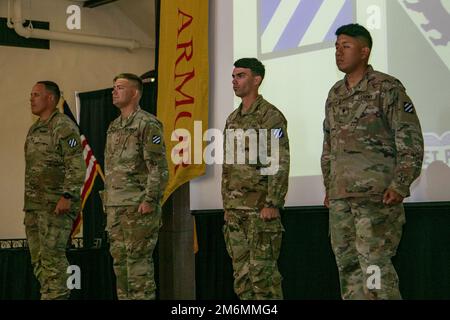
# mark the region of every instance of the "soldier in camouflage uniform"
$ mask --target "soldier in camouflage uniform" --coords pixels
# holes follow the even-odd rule
[[[402,84],[392,76],[375,71],[368,63],[372,45],[372,39],[369,32],[363,27],[357,24],[350,24],[339,28],[336,32],[336,63],[340,71],[346,74],[345,78],[334,85],[330,90],[326,104],[324,127],[324,139],[321,163],[326,193],[324,204],[330,209],[330,219],[331,242],[339,272],[342,299],[401,299],[398,277],[390,259],[395,255],[402,233],[402,226],[406,222],[402,200],[410,195],[410,185],[420,175],[423,156],[423,140],[420,124],[415,109]]]
[[[25,152],[26,168],[25,173],[24,222],[34,273],[40,284],[41,299],[65,299],[69,297],[70,292],[66,286],[68,262],[66,256],[66,246],[70,235],[72,224],[80,209],[80,192],[86,172],[78,128],[71,119],[57,110],[56,106],[60,98],[60,92],[56,83],[48,81],[42,81],[33,86],[30,99],[32,113],[40,118],[30,127],[25,144]]]
[[[143,86],[140,78],[136,75],[125,73],[114,78],[113,103],[121,110],[121,115],[111,123],[108,129],[105,153],[105,191],[102,196],[107,215],[107,229],[110,239],[110,251],[114,261],[114,269],[116,277],[117,293],[119,299],[141,300],[155,299],[156,285],[154,279],[154,269],[152,257],[161,225],[161,207],[160,203],[168,180],[168,171],[166,159],[162,124],[153,116],[139,107],[139,102],[142,95]]]
[[[287,121],[280,111],[258,94],[258,89],[264,77],[265,69],[261,62],[254,58],[244,58],[235,62],[233,73],[233,88],[236,95],[242,99],[242,103],[227,119],[225,129],[225,148],[227,155],[223,165],[222,182],[222,192],[225,224],[223,232],[228,252],[232,260],[234,272],[234,290],[240,299],[282,299],[282,277],[278,269],[277,263],[281,246],[283,228],[280,217],[279,209],[283,207],[288,187],[289,167],[289,142],[287,132]],[[262,173],[262,169],[267,167],[267,161],[263,161],[260,150],[250,150],[253,146],[245,144],[249,137],[241,134],[236,134],[236,139],[231,135],[240,129],[247,134],[253,131],[258,141],[267,138],[267,155],[278,161],[279,167],[269,174]],[[245,147],[245,163],[236,163],[238,148],[234,148],[234,140]],[[274,151],[270,141],[275,141],[279,149]],[[261,133],[266,131],[266,138]],[[232,161],[228,157],[230,152]],[[257,152],[259,157],[255,158]]]

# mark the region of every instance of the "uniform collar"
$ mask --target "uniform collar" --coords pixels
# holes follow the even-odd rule
[[[243,116],[251,114],[256,111],[259,106],[263,100],[263,96],[262,95],[258,95],[257,99],[254,101],[250,107],[247,112],[242,112],[243,107],[242,103],[240,104],[239,109],[239,113],[242,117]]]
[[[141,109],[139,105],[138,105],[135,111],[132,112],[127,118],[123,120],[121,115],[120,117],[119,115],[118,121],[118,125],[121,127],[125,127],[129,125],[133,120],[136,115]]]
[[[370,76],[374,71],[373,67],[370,65],[368,65],[364,74],[363,77],[358,84],[351,89],[347,89],[347,84],[346,86],[347,80],[347,76],[344,77],[344,81],[339,89],[339,94],[344,95],[351,95],[357,92],[363,92],[367,91],[368,87],[368,83],[370,78]]]
[[[44,126],[47,126],[50,121],[58,114],[60,113],[58,109],[56,107],[55,109],[47,119],[43,121],[42,122],[40,118],[36,121],[35,125],[36,127],[37,128]]]

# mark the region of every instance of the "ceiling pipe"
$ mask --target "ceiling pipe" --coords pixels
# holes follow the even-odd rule
[[[13,0],[13,9],[12,24],[10,23],[10,19],[8,16],[8,27],[13,27],[16,33],[21,36],[27,38],[33,38],[49,40],[54,40],[86,44],[124,48],[130,50],[141,48],[154,49],[152,46],[144,46],[134,39],[118,39],[114,38],[79,34],[67,33],[31,28],[33,27],[24,27],[23,24],[24,21],[22,17],[22,0]]]

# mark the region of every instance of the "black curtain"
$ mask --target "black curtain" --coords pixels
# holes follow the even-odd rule
[[[447,229],[450,224],[450,203],[425,203],[405,205],[407,222],[403,230],[403,236],[396,256],[393,261],[400,277],[400,289],[404,299],[450,299],[450,234]],[[305,299],[340,299],[337,269],[328,236],[328,211],[323,207],[301,207],[299,208],[288,208],[282,212],[282,221],[286,231],[283,236],[282,250],[278,262],[283,279],[284,298],[290,300]],[[233,291],[233,273],[230,259],[226,251],[222,233],[223,219],[223,210],[195,211],[199,250],[196,256],[196,287],[197,299],[204,300],[237,299]],[[84,249],[68,250],[67,255],[70,263],[80,266],[82,273],[82,289],[72,291],[72,299],[115,299],[115,280],[112,268],[112,261],[107,246],[96,249]],[[28,248],[13,248],[0,250],[0,300],[11,299],[37,299],[39,295],[39,285],[32,273]],[[159,290],[159,276],[158,245],[154,251],[155,266],[155,280]]]
[[[0,300],[34,300],[39,299],[39,284],[33,273],[29,251],[21,248],[12,248],[10,249],[0,249]]]
[[[81,273],[81,288],[72,290],[70,299],[75,300],[90,300],[94,299],[109,300],[116,299],[115,278],[112,265],[112,259],[109,253],[108,247],[94,249],[73,249],[67,250],[66,254],[70,265],[76,265],[80,267]],[[18,248],[0,249],[0,300],[36,300],[40,298],[39,290],[40,286],[33,273],[28,247]]]
[[[393,261],[400,278],[400,290],[404,299],[450,299],[450,234],[448,230],[450,223],[450,203],[405,204],[407,222],[404,227],[402,240]],[[282,212],[282,221],[285,228],[280,256],[278,263],[283,279],[284,299],[340,299],[338,273],[328,234],[328,211],[323,207],[300,207],[298,208],[288,208]],[[195,212],[199,247],[199,251],[196,257],[196,287],[197,299],[237,299],[233,291],[233,274],[231,260],[226,251],[222,233],[223,219],[223,210]]]
[[[79,94],[80,102],[80,130],[85,135],[96,158],[103,169],[104,167],[104,151],[106,140],[106,132],[111,121],[118,117],[120,113],[117,107],[112,104],[112,88],[106,89],[82,93]],[[96,180],[91,193],[86,202],[84,210],[83,233],[84,247],[89,248],[98,245],[100,238],[103,244],[106,239],[105,229],[106,223],[106,219],[98,192],[104,188],[102,180],[99,176]],[[156,114],[156,82],[148,82],[144,84],[143,95],[140,102],[141,108],[153,114]]]

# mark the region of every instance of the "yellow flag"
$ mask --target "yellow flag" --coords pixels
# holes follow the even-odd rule
[[[169,166],[169,182],[163,198],[163,202],[181,185],[196,177],[203,175],[206,167],[203,158],[203,132],[208,128],[208,78],[209,74],[208,61],[208,0],[161,0],[159,46],[157,115],[164,125],[164,134],[167,150],[167,158]]]

